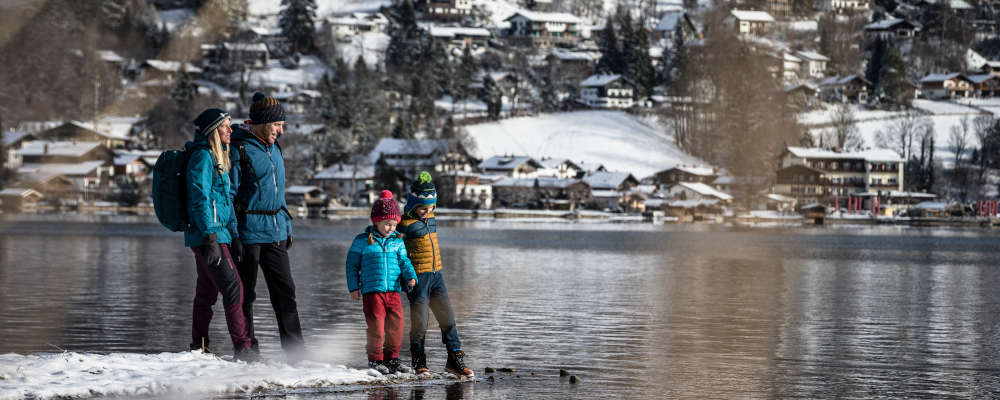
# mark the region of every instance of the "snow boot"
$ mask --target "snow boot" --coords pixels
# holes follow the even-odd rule
[[[460,350],[449,351],[445,369],[445,370],[461,377],[470,378],[474,377],[473,371],[466,366],[464,359],[464,352]]]
[[[243,361],[247,363],[253,363],[262,361],[260,354],[252,348],[248,347],[248,348],[234,350],[234,354],[233,361]]]
[[[418,355],[415,354],[411,356],[411,364],[415,374],[420,375],[425,374],[429,374],[429,369],[427,368],[426,357],[423,353]]]
[[[389,374],[394,374],[400,371],[401,367],[401,364],[399,359],[398,358],[395,358],[385,361],[385,365],[387,368],[389,372]]]
[[[383,360],[376,360],[374,361],[369,361],[368,366],[369,368],[374,369],[384,375],[391,373]]]

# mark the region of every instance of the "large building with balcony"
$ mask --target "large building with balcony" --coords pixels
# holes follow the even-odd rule
[[[842,152],[818,148],[788,147],[781,155],[774,189],[774,193],[795,197],[799,202],[808,201],[824,202],[837,196],[857,195],[875,193],[888,193],[892,191],[902,191],[904,186],[904,160],[893,151],[884,149],[847,152]]]
[[[565,13],[538,12],[522,10],[507,18],[509,26],[503,33],[516,43],[527,45],[537,48],[550,48],[558,44],[575,44],[582,38],[578,27],[584,21],[573,15]]]

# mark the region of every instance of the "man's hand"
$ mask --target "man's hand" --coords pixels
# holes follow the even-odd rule
[[[351,299],[355,301],[359,301],[361,298],[360,290],[356,290],[351,292],[350,293]]]
[[[415,285],[416,284],[416,280],[411,278],[407,283],[408,288],[412,289]]]
[[[291,248],[292,244],[292,237],[293,236],[289,235],[286,240],[285,243],[285,249],[288,250]]]

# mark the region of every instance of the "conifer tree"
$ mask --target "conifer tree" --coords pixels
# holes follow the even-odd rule
[[[454,83],[456,95],[456,99],[466,99],[470,97],[470,86],[478,69],[475,59],[472,55],[470,47],[466,46],[463,51],[459,67],[457,72],[457,76]]]
[[[878,37],[870,46],[870,55],[868,59],[865,71],[865,78],[872,83],[873,88],[879,88],[882,75],[882,70],[886,63],[888,49],[886,41]],[[879,100],[877,97],[875,101]]]
[[[281,11],[279,17],[279,23],[282,33],[291,45],[293,52],[306,53],[311,52],[314,48],[315,21],[316,15],[315,16],[316,7],[315,0],[281,0],[284,7]]]
[[[419,62],[424,51],[425,33],[416,23],[415,11],[411,0],[403,0],[394,4],[389,11],[391,22],[389,28],[390,40],[386,49],[385,63],[390,73],[406,73],[419,66]]]
[[[602,56],[599,60],[596,66],[596,73],[609,74],[621,73],[622,69],[622,56],[621,45],[615,27],[614,20],[610,16],[606,18],[604,29],[600,32],[598,38],[598,45]]]

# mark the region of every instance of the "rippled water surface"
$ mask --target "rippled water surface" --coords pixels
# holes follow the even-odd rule
[[[289,393],[287,398],[554,398],[871,398],[1000,397],[1000,312],[997,234],[991,231],[889,227],[737,228],[721,226],[481,222],[443,221],[440,234],[446,279],[464,347],[478,376],[486,366],[516,368],[518,372],[494,383],[484,381],[444,386],[381,388],[349,393]],[[181,238],[148,221],[64,222],[0,221],[0,352],[26,353],[51,350],[154,352],[186,350],[195,280],[193,257]],[[364,228],[365,221],[297,221],[291,257],[307,344],[315,359],[355,366],[364,364],[364,322],[360,304],[348,300],[343,265],[350,239]],[[258,284],[257,331],[266,357],[282,358],[264,282]],[[433,321],[428,339],[430,367],[443,370],[445,352]],[[228,342],[219,304],[212,332],[218,348]],[[574,385],[557,375],[560,368],[572,371],[583,381]]]

